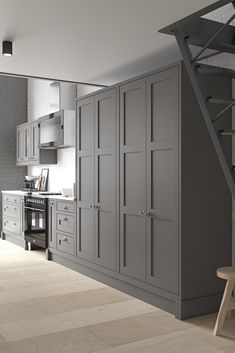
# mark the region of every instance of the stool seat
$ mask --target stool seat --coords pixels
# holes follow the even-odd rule
[[[226,284],[223,296],[220,307],[215,326],[214,331],[214,335],[220,335],[222,331],[226,315],[231,315],[231,311],[235,309],[235,302],[233,296],[233,291],[235,284],[235,267],[229,266],[228,267],[224,267],[220,268],[217,269],[217,276],[222,279],[226,280]]]
[[[220,278],[227,280],[235,281],[235,266],[229,266],[225,267],[222,267],[217,269],[217,276]]]

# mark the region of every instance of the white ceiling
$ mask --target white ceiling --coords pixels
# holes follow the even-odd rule
[[[173,37],[158,33],[159,29],[214,2],[213,0],[0,0],[0,40],[13,40],[14,48],[14,54],[12,58],[0,56],[0,72],[5,72],[76,81],[90,82],[102,84],[110,84],[149,70],[161,65],[173,62],[180,57]]]

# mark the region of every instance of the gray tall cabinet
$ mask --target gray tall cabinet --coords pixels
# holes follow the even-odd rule
[[[211,312],[217,310],[223,289],[223,282],[216,277],[216,267],[231,264],[231,198],[198,106],[182,62],[175,64],[124,82],[83,97],[77,101],[77,223],[76,254],[73,258],[53,252],[52,258],[97,279],[175,314],[180,319]],[[204,82],[205,92],[209,89],[217,96],[231,95],[231,79],[207,77]],[[231,141],[227,140],[222,144],[231,159]],[[224,122],[229,129],[231,123],[231,113],[228,112]]]

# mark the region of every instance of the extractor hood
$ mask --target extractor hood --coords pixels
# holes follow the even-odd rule
[[[75,147],[75,111],[71,110],[61,110],[56,112],[49,114],[38,119],[39,135],[39,149],[58,149],[71,147]]]

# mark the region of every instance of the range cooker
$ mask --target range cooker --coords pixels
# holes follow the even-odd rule
[[[34,244],[44,249],[47,249],[48,245],[47,232],[48,234],[48,227],[47,223],[48,223],[47,211],[48,199],[45,197],[36,197],[32,195],[28,195],[24,197],[24,203],[25,229],[24,233],[25,235],[25,242],[30,242],[28,243]]]

